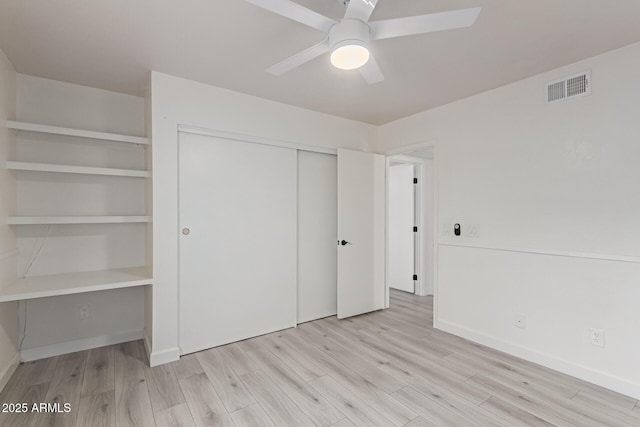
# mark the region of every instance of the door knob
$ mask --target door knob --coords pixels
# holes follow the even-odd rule
[[[343,246],[347,245],[351,245],[353,244],[345,240],[341,240],[340,244]]]
[[[182,230],[182,234],[185,235],[185,236],[190,234],[190,229],[188,228],[183,228]]]

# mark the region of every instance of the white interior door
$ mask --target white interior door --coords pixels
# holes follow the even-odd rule
[[[389,250],[388,257],[388,275],[390,287],[414,294],[415,283],[413,279],[415,272],[415,235],[413,228],[415,224],[415,201],[414,168],[413,164],[400,164],[389,167],[388,222],[388,246]]]
[[[271,332],[295,326],[296,322],[297,194],[297,150],[211,137],[181,133],[179,147],[180,235],[180,275],[179,279],[180,337],[181,354],[185,354]]]
[[[338,318],[344,318],[384,308],[385,298],[385,167],[385,156],[357,151],[338,149],[338,263],[337,312]]]

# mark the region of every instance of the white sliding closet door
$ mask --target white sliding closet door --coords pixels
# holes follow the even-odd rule
[[[338,237],[339,241],[338,258],[337,315],[340,319],[384,308],[385,300],[385,204],[386,199],[385,176],[385,156],[349,150],[338,149]]]
[[[298,156],[298,323],[300,323],[337,314],[337,248],[336,244],[337,226],[337,159],[335,155],[304,151],[299,151]]]
[[[179,278],[180,340],[181,353],[185,354],[271,332],[295,326],[296,322],[297,198],[297,150],[205,136],[181,133],[179,145],[179,206],[180,272]]]

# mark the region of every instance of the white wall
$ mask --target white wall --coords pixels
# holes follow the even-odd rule
[[[178,218],[177,155],[178,151],[177,132],[178,124],[195,126],[210,129],[325,147],[340,147],[364,150],[377,141],[377,127],[307,110],[159,73],[152,72],[152,102],[153,166],[154,172],[153,182],[154,218],[153,237],[154,243],[153,266],[154,271],[153,302],[153,328],[151,361],[153,365],[177,359],[179,355],[178,344]]]
[[[478,226],[479,237],[439,236],[439,278],[436,290],[436,326],[640,398],[640,342],[636,337],[640,324],[640,285],[640,198],[636,197],[640,173],[636,160],[640,157],[638,106],[640,98],[640,44],[636,44],[380,127],[380,150],[386,150],[430,139],[438,140],[439,215],[441,224],[462,223],[464,233],[472,223]],[[593,95],[548,105],[544,97],[545,82],[592,69]],[[589,328],[604,328],[607,348],[593,347],[589,341]],[[527,315],[527,329],[513,328],[515,313]]]
[[[0,284],[13,282],[16,278],[16,239],[12,228],[6,225],[6,217],[15,214],[16,202],[15,182],[13,172],[4,169],[4,162],[15,157],[15,148],[16,142],[15,133],[5,127],[5,121],[15,119],[17,94],[16,74],[14,68],[1,50],[0,53]],[[17,303],[0,303],[0,392],[19,363],[19,355],[16,350],[17,314]]]
[[[71,342],[90,339],[103,340],[142,336],[144,324],[144,297],[142,287],[60,297],[29,300],[26,304],[27,327],[23,347],[23,357],[29,358],[65,348]],[[18,275],[34,276],[79,271],[97,270],[146,265],[145,240],[146,226],[142,224],[105,224],[101,225],[80,225],[24,226],[14,227],[18,240]],[[134,135],[144,135],[144,100],[137,97],[18,74],[18,119],[23,121]],[[145,181],[136,178],[17,172],[17,214],[22,215],[145,215]],[[21,132],[18,137],[17,159],[23,161],[141,169],[145,169],[145,149],[134,145],[85,140],[51,135]],[[90,304],[90,319],[79,320],[79,307]]]

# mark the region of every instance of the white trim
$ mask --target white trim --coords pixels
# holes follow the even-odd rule
[[[541,352],[502,340],[496,337],[449,322],[440,320],[435,325],[438,329],[509,354],[549,368],[634,398],[640,400],[640,384],[634,383],[622,378],[598,371],[576,363],[562,359],[550,354]]]
[[[177,346],[166,350],[154,352],[150,352],[150,358],[149,362],[151,367],[157,366],[171,362],[178,361],[180,358],[180,350]]]
[[[225,131],[208,129],[187,125],[178,124],[178,132],[188,133],[198,135],[208,136],[244,142],[248,142],[274,146],[321,153],[337,155],[337,149],[323,147],[298,143],[294,142],[284,141],[268,138]]]
[[[403,155],[404,154],[432,147],[434,148],[434,160],[435,158],[435,151],[437,143],[438,142],[436,138],[431,139],[392,149],[384,153],[387,156]]]
[[[143,343],[145,348],[146,354],[149,363],[150,365],[150,361],[152,350],[152,348],[151,341],[148,335],[146,330],[144,330],[143,335]]]
[[[594,253],[587,253],[571,251],[565,251],[538,249],[520,248],[495,245],[461,243],[441,242],[440,246],[461,247],[468,248],[489,250],[509,252],[516,252],[542,255],[588,259],[633,263],[640,263],[640,257],[632,256]]]
[[[76,137],[87,138],[109,141],[121,142],[146,145],[149,144],[149,138],[134,136],[85,130],[68,128],[46,125],[7,120],[5,127],[16,130],[27,131]]]
[[[19,253],[18,249],[13,249],[0,254],[0,261],[4,261],[4,260],[18,255]]]
[[[20,363],[21,359],[20,360],[20,355],[17,351],[13,358],[9,362],[4,369],[0,374],[0,392],[2,392],[4,388],[15,371]]]
[[[23,362],[27,362],[74,352],[83,351],[95,348],[137,340],[144,338],[142,330],[123,332],[114,334],[88,338],[72,341],[21,350],[20,354]]]

